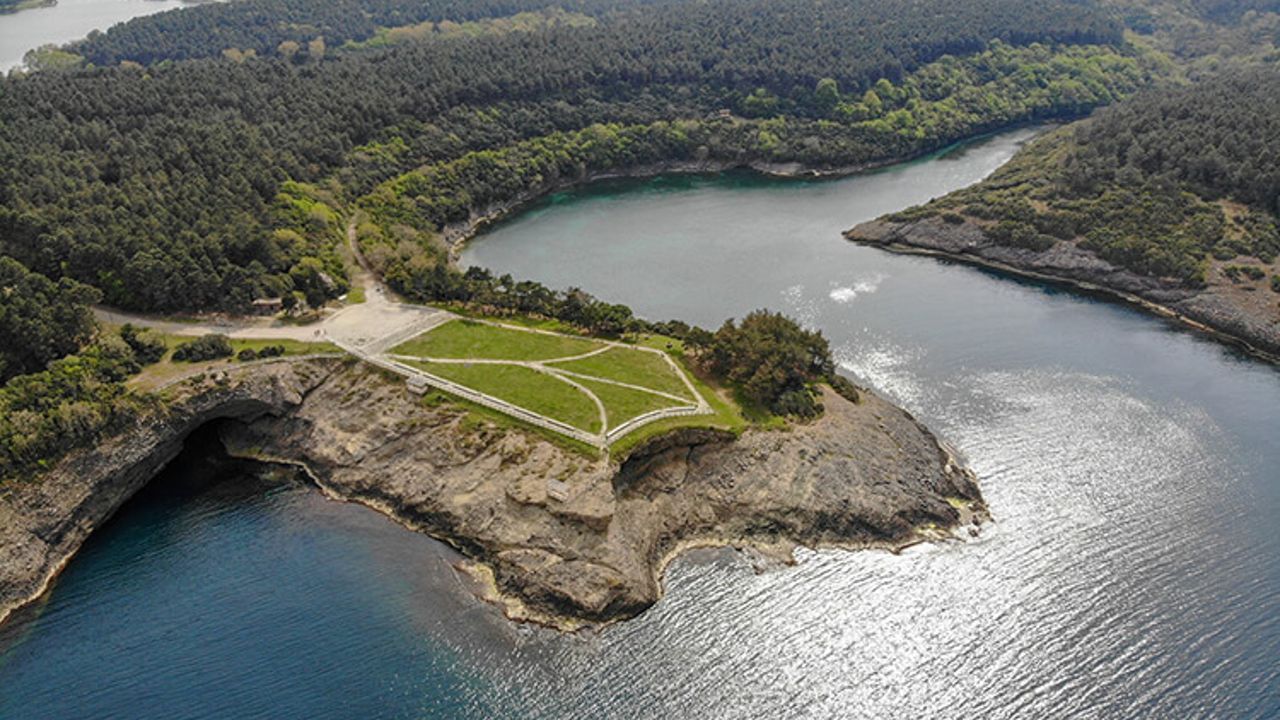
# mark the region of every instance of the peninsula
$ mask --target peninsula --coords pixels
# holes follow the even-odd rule
[[[986,181],[923,205],[857,226],[845,234],[851,240],[896,251],[932,254],[1119,297],[1276,362],[1280,354],[1280,182],[1270,158],[1280,134],[1280,71],[1262,68],[1180,89],[1140,96],[1034,141]]]
[[[0,615],[39,596],[89,535],[180,451],[184,436],[214,422],[230,452],[241,456],[303,465],[321,491],[337,499],[362,503],[457,547],[468,559],[468,571],[491,581],[492,597],[510,617],[568,629],[620,620],[641,612],[660,598],[663,567],[682,549],[698,545],[750,548],[785,561],[794,547],[899,547],[923,540],[939,539],[987,517],[975,480],[934,436],[903,411],[865,391],[856,404],[824,388],[822,418],[783,430],[749,429],[738,436],[723,430],[690,428],[659,435],[620,460],[582,455],[529,430],[480,418],[454,402],[422,403],[402,382],[366,365],[342,358],[286,359],[211,371],[172,386],[165,411],[64,459],[37,481],[7,484],[0,499]]]

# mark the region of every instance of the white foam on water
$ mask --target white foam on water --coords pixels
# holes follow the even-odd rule
[[[829,293],[829,299],[841,304],[848,304],[852,302],[860,295],[875,293],[887,276],[881,273],[877,273],[869,277],[855,281],[851,285],[834,287]]]

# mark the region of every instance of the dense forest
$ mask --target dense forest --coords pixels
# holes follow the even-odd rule
[[[255,296],[304,293],[319,301],[345,291],[341,268],[331,250],[342,199],[398,172],[559,132],[571,132],[600,123],[647,124],[679,118],[702,118],[720,108],[836,123],[853,122],[868,104],[878,113],[875,83],[901,84],[907,72],[945,53],[980,51],[995,37],[1009,41],[1119,42],[1119,27],[1087,4],[1060,1],[1027,8],[1011,0],[914,3],[901,12],[897,2],[724,0],[694,3],[661,3],[618,14],[590,27],[555,27],[539,32],[489,35],[451,42],[415,43],[379,50],[267,59],[187,61],[144,69],[135,66],[36,73],[0,81],[0,251],[51,277],[70,277],[98,288],[112,306],[160,311],[243,307]],[[193,24],[192,32],[173,31],[174,42],[202,36],[205,19],[271,7],[250,1],[183,10],[153,21]],[[957,138],[976,125],[965,122],[924,139],[929,145]],[[1074,113],[1114,98],[1109,90],[1066,105]],[[299,274],[317,277],[323,267],[326,293],[297,287]],[[918,148],[881,132],[882,155]],[[298,190],[308,195],[312,212],[296,213]],[[809,131],[785,147],[804,147]],[[502,13],[526,6],[494,3]],[[840,130],[816,125],[823,134],[840,135]],[[356,187],[327,185],[337,177]],[[991,117],[991,125],[1018,118]]]
[[[371,38],[379,28],[445,21],[462,22],[551,8],[609,18],[584,44],[609,48],[627,47],[643,73],[654,57],[680,62],[707,61],[751,74],[769,70],[766,65],[778,64],[791,71],[808,64],[808,71],[825,74],[842,65],[865,66],[900,72],[946,53],[973,52],[993,38],[1019,44],[1032,41],[1093,42],[1119,40],[1120,26],[1086,2],[1017,3],[1010,0],[923,1],[904,4],[895,0],[848,0],[781,2],[777,0],[709,0],[701,3],[672,0],[332,0],[322,3],[305,0],[242,0],[201,8],[196,12],[171,12],[139,18],[93,36],[72,48],[97,65],[113,65],[125,60],[143,63],[220,56],[226,49],[251,50],[260,56],[280,54],[280,43],[303,44],[322,37],[328,47]],[[742,62],[768,58],[770,63]]]
[[[197,12],[170,12],[134,19],[90,36],[70,48],[96,65],[113,65],[126,61],[150,64],[160,61],[218,57],[230,49],[259,56],[283,55],[302,50],[305,58],[307,45],[319,37],[332,47],[371,40],[380,29],[446,22],[462,23],[554,8],[595,17],[620,9],[671,3],[675,0],[326,0],[241,0],[202,8]]]
[[[12,258],[0,257],[0,383],[17,375],[40,371],[50,362],[76,351],[91,338],[95,330],[94,320],[87,306],[101,298],[94,289],[67,278],[55,282],[44,276],[30,271]]]
[[[1280,13],[1280,0],[1192,0],[1192,6],[1198,14],[1206,19],[1222,22],[1237,22],[1247,13]]]
[[[427,241],[448,224],[464,222],[473,214],[502,203],[601,172],[670,162],[757,163],[799,161],[813,167],[854,166],[893,159],[940,147],[952,140],[1019,121],[1077,115],[1087,109],[1122,97],[1150,79],[1140,61],[1096,46],[1056,49],[1038,45],[1020,49],[996,43],[983,53],[933,62],[896,84],[883,79],[863,94],[845,94],[832,82],[825,118],[811,119],[790,114],[759,118],[664,121],[642,125],[597,124],[575,132],[558,132],[495,150],[473,151],[450,161],[426,165],[378,186],[358,202],[376,222],[359,226],[360,245],[375,267],[397,290],[413,292],[413,277],[444,257],[442,248]],[[761,91],[745,97],[741,113],[767,115],[782,101]],[[364,185],[358,178],[348,185]]]
[[[712,332],[635,318],[627,308],[583,294],[449,267],[438,233],[477,212],[604,171],[669,162],[735,164],[794,163],[825,170],[889,162],[1012,123],[1082,115],[1178,74],[1148,42],[1128,43],[1120,20],[1140,26],[1147,0],[1061,0],[1032,4],[1016,0],[328,0],[238,0],[139,18],[71,46],[32,54],[32,69],[0,80],[0,381],[0,475],[22,475],[66,449],[134,417],[142,406],[122,381],[156,357],[156,342],[134,331],[96,331],[85,306],[93,301],[143,311],[242,310],[259,297],[283,297],[289,305],[318,307],[347,292],[350,261],[343,253],[347,223],[357,217],[360,248],[394,286],[412,298],[547,315],[602,335],[651,330],[682,338],[724,377],[776,412],[812,414],[815,398],[803,388],[827,371],[813,366],[814,338],[766,313]],[[1250,8],[1224,0],[1200,3],[1191,11],[1228,20],[1254,34],[1270,27]],[[757,377],[715,353],[737,343],[776,347],[784,355],[750,361],[771,368]],[[1204,47],[1236,38],[1195,26]],[[1239,220],[1263,234],[1262,210]],[[1123,4],[1140,6],[1127,16],[1112,11]],[[1170,15],[1147,14],[1154,28]],[[827,380],[854,394],[834,373]]]
[[[1280,70],[1262,69],[1173,91],[1145,93],[1103,111],[1090,120],[1039,141],[984,183],[899,215],[904,218],[957,213],[981,219],[991,238],[1012,245],[1044,250],[1060,239],[1075,239],[1111,262],[1144,274],[1176,278],[1193,286],[1204,282],[1210,257],[1224,262],[1246,257],[1271,265],[1280,253]]]

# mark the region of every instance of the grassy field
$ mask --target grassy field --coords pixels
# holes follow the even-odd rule
[[[430,373],[591,433],[605,433],[632,419],[657,410],[695,405],[698,401],[681,375],[687,375],[695,390],[710,404],[713,413],[659,419],[639,427],[611,444],[611,453],[622,456],[653,436],[681,427],[714,427],[737,433],[752,423],[728,394],[708,385],[685,367],[678,355],[659,354],[682,349],[678,340],[648,335],[635,339],[635,344],[614,344],[575,335],[553,335],[526,331],[518,328],[543,326],[536,321],[503,320],[507,328],[465,319],[446,323],[392,349],[391,354],[418,359],[406,362]],[[560,373],[595,396],[605,408],[605,427],[601,427],[598,408],[589,395],[547,373]],[[444,363],[432,359],[503,361],[496,363]],[[586,358],[559,360],[603,350]],[[666,361],[668,356],[675,360],[676,368]]]
[[[601,343],[584,338],[528,332],[465,320],[454,320],[406,342],[392,350],[393,354],[452,359],[464,359],[468,358],[525,361],[536,361],[584,354],[605,347]]]
[[[686,403],[680,403],[661,396],[624,387],[575,377],[574,381],[579,383],[594,393],[605,406],[609,429],[611,430],[631,419],[649,412],[665,408],[676,407]]]
[[[691,402],[695,402],[683,380],[675,372],[662,356],[654,353],[622,347],[614,347],[600,354],[576,360],[550,363],[553,368],[631,384],[635,384],[684,398]]]
[[[713,387],[691,371],[689,375],[698,393],[707,400],[714,413],[710,415],[695,415],[662,419],[642,426],[611,444],[610,451],[615,457],[625,457],[633,450],[652,438],[673,430],[685,427],[715,428],[738,434],[745,430],[751,423],[743,415],[739,407],[729,396],[728,392]]]
[[[431,390],[424,395],[421,401],[424,406],[435,407],[450,405],[465,411],[467,417],[465,421],[467,425],[489,424],[505,429],[518,430],[535,434],[563,449],[594,459],[601,457],[601,450],[594,446],[580,441],[558,432],[527,423],[509,415],[438,390]]]
[[[599,414],[595,403],[586,395],[569,384],[531,368],[514,365],[410,362],[425,371],[526,409],[560,421],[591,433],[601,432]]]

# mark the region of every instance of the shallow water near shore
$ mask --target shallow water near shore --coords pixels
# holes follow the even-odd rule
[[[808,552],[797,566],[756,574],[748,560],[728,552],[700,552],[672,565],[664,600],[640,618],[582,638],[508,624],[464,589],[443,546],[361,508],[328,501],[293,477],[236,464],[209,467],[200,453],[181,461],[87,544],[44,604],[0,629],[0,718],[430,717],[1276,717],[1280,706],[1280,371],[1130,308],[927,258],[899,256],[846,243],[838,233],[853,224],[974,182],[1002,163],[1033,131],[1020,129],[969,145],[962,151],[840,181],[780,182],[743,174],[612,183],[553,196],[477,238],[462,259],[558,286],[577,285],[653,318],[676,317],[710,326],[763,306],[787,311],[827,333],[846,372],[903,405],[959,449],[976,469],[996,520],[976,539],[887,553]]]

